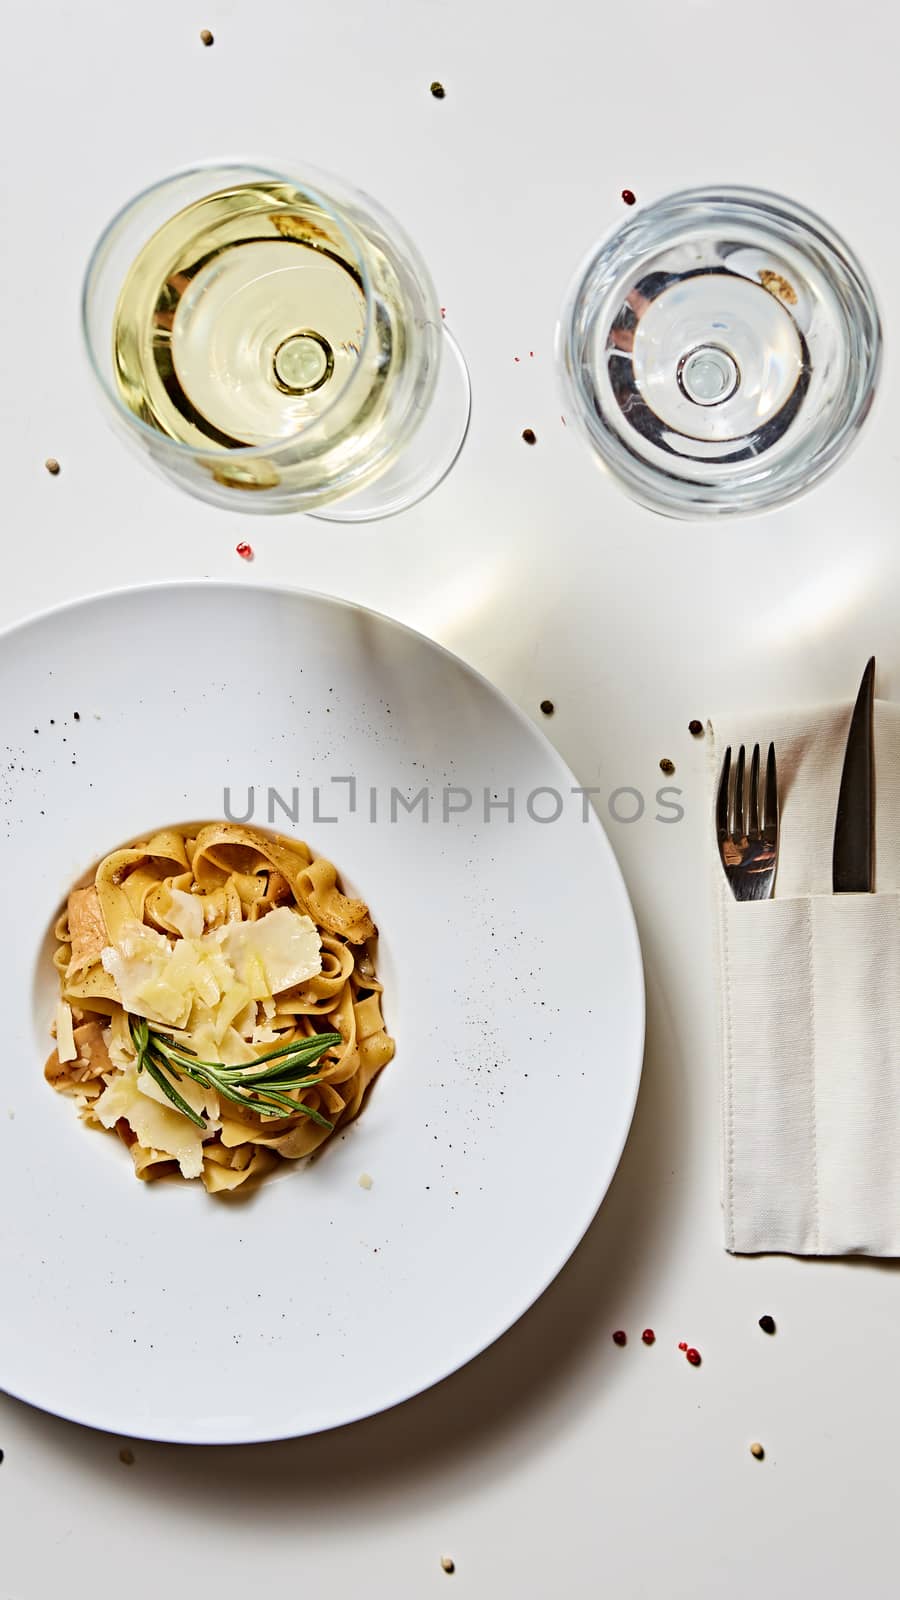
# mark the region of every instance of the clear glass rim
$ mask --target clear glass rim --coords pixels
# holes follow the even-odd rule
[[[882,323],[874,290],[858,258],[841,234],[811,209],[782,195],[753,186],[705,184],[660,197],[611,228],[586,252],[570,284],[557,326],[557,361],[567,399],[575,402],[580,423],[597,455],[634,499],[657,512],[682,518],[751,513],[780,506],[802,494],[835,466],[854,441],[873,404],[882,358]],[[636,243],[656,223],[676,222],[679,216],[703,224],[702,212],[727,207],[746,213],[746,218],[780,222],[797,230],[839,265],[863,320],[865,358],[852,400],[841,422],[806,458],[780,475],[760,458],[759,470],[713,483],[670,473],[646,460],[608,423],[580,374],[581,363],[575,337],[579,307],[592,274],[616,248],[624,253],[630,240]]]
[[[204,460],[221,455],[230,461],[265,459],[292,447],[301,439],[314,443],[324,423],[339,405],[346,404],[348,393],[364,372],[363,356],[367,353],[373,333],[372,294],[364,241],[352,221],[336,212],[334,200],[298,174],[290,175],[262,161],[213,157],[192,163],[150,183],[120,206],[98,237],[86,267],[81,292],[81,330],[92,373],[117,414],[158,450],[162,446],[190,460]],[[241,173],[297,187],[316,202],[353,246],[365,296],[365,329],[357,372],[311,423],[291,434],[279,436],[262,445],[241,445],[221,451],[176,440],[144,421],[124,403],[112,379],[111,363],[109,373],[102,371],[89,329],[89,307],[92,285],[106,247],[121,224],[145,199],[186,178],[215,173]],[[322,179],[347,193],[350,187],[338,179],[310,167],[306,169],[316,183]]]

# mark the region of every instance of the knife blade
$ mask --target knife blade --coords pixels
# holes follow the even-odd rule
[[[872,892],[873,886],[873,717],[875,658],[871,657],[865,668],[850,723],[839,793],[834,835],[832,881],[834,893]]]

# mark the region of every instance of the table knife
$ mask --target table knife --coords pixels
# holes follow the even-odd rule
[[[834,833],[832,882],[834,893],[872,892],[873,886],[873,713],[875,660],[872,656],[866,666],[852,715],[845,753]]]

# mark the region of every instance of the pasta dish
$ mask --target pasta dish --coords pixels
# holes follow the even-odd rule
[[[171,1174],[200,1179],[210,1193],[235,1189],[313,1151],[359,1113],[368,1086],[393,1055],[395,1045],[385,1030],[375,966],[376,929],[365,903],[342,892],[335,867],[299,841],[239,824],[212,821],[192,829],[165,829],[138,844],[106,854],[89,885],[73,889],[54,929],[58,944],[54,959],[61,991],[54,1024],[55,1046],[44,1072],[54,1088],[72,1098],[84,1123],[114,1132],[129,1149],[136,1175],[146,1181]]]

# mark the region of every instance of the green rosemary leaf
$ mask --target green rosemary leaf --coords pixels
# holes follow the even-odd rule
[[[141,1070],[144,1055],[148,1047],[149,1039],[149,1028],[145,1019],[137,1019],[133,1017],[129,1019],[132,1041],[137,1052],[138,1062],[138,1071]]]
[[[198,1059],[193,1051],[177,1043],[170,1034],[153,1029],[145,1018],[129,1017],[129,1026],[137,1057],[138,1071],[146,1069],[175,1106],[200,1127],[207,1127],[169,1081],[166,1073],[180,1073],[202,1087],[215,1090],[223,1099],[263,1116],[283,1117],[303,1115],[332,1132],[334,1125],[319,1112],[292,1098],[287,1092],[314,1086],[322,1079],[308,1071],[313,1062],[342,1037],[336,1033],[310,1036],[255,1058],[253,1062],[231,1067]]]
[[[309,1087],[321,1081],[317,1075],[308,1075],[305,1070],[299,1078],[296,1071],[283,1064],[264,1070],[261,1074],[244,1073],[243,1069],[230,1070],[210,1064],[180,1060],[175,1052],[166,1051],[162,1060],[173,1070],[178,1070],[200,1084],[214,1087],[220,1092],[230,1089],[234,1093],[227,1097],[236,1099],[237,1103],[243,1103],[243,1097],[239,1092],[244,1086],[255,1087],[258,1081],[267,1085],[271,1074],[275,1076],[275,1087],[279,1089]]]
[[[302,1048],[284,1047],[276,1054],[280,1059],[274,1060],[275,1053],[258,1057],[252,1061],[233,1066],[227,1066],[220,1062],[210,1062],[198,1059],[195,1055],[185,1058],[182,1054],[180,1046],[165,1042],[161,1036],[153,1034],[153,1044],[178,1070],[186,1072],[199,1071],[214,1073],[216,1077],[239,1082],[244,1078],[248,1067],[253,1074],[261,1067],[266,1068],[266,1063],[272,1060],[276,1073],[306,1068],[329,1047],[330,1036],[320,1036],[324,1043],[304,1041]]]
[[[265,1102],[246,1101],[250,1109],[264,1111],[267,1115],[279,1114],[286,1117],[300,1114],[333,1132],[334,1124],[313,1108],[302,1102],[295,1101],[286,1095],[282,1095],[274,1091],[265,1091]],[[275,1102],[275,1109],[270,1109],[266,1102]],[[279,1112],[279,1106],[284,1108]]]
[[[300,1039],[259,1055],[253,1063],[246,1063],[255,1070],[269,1063],[274,1063],[287,1056],[296,1057],[301,1060],[305,1057],[313,1059],[335,1045],[341,1043],[341,1035],[337,1033],[325,1033]],[[243,1071],[243,1065],[232,1068],[225,1068],[222,1070],[239,1072]]]
[[[234,1090],[230,1086],[220,1083],[214,1085],[218,1094],[224,1099],[239,1106],[244,1110],[258,1110],[263,1114],[283,1116],[284,1112],[277,1108],[271,1108],[266,1111],[262,1108],[254,1105],[247,1096]]]
[[[289,1059],[287,1065],[283,1066],[278,1065],[267,1068],[260,1072],[253,1070],[243,1073],[238,1077],[230,1077],[229,1081],[252,1085],[271,1083],[275,1086],[298,1087],[312,1081],[319,1081],[319,1073],[314,1073],[312,1077],[307,1077],[310,1064],[306,1059],[301,1063],[295,1063]]]
[[[199,1059],[192,1053],[188,1056],[182,1054],[179,1046],[165,1042],[161,1036],[153,1034],[153,1041],[154,1047],[179,1070],[198,1072],[207,1072],[220,1073],[226,1070],[221,1063],[204,1061]]]
[[[335,1124],[323,1115],[313,1108],[302,1103],[298,1103],[295,1109],[320,1126],[330,1131],[334,1131]]]
[[[168,1044],[180,1053],[192,1058],[196,1058],[197,1052],[182,1041],[177,1041],[170,1035],[157,1034],[155,1038],[164,1040]]]
[[[245,1110],[250,1110],[262,1116],[284,1118],[288,1116],[303,1115],[332,1131],[334,1125],[312,1108],[291,1100],[286,1096],[278,1096],[276,1103],[266,1103],[262,1100],[258,1101],[236,1091],[230,1085],[218,1084],[214,1086],[223,1097]]]

